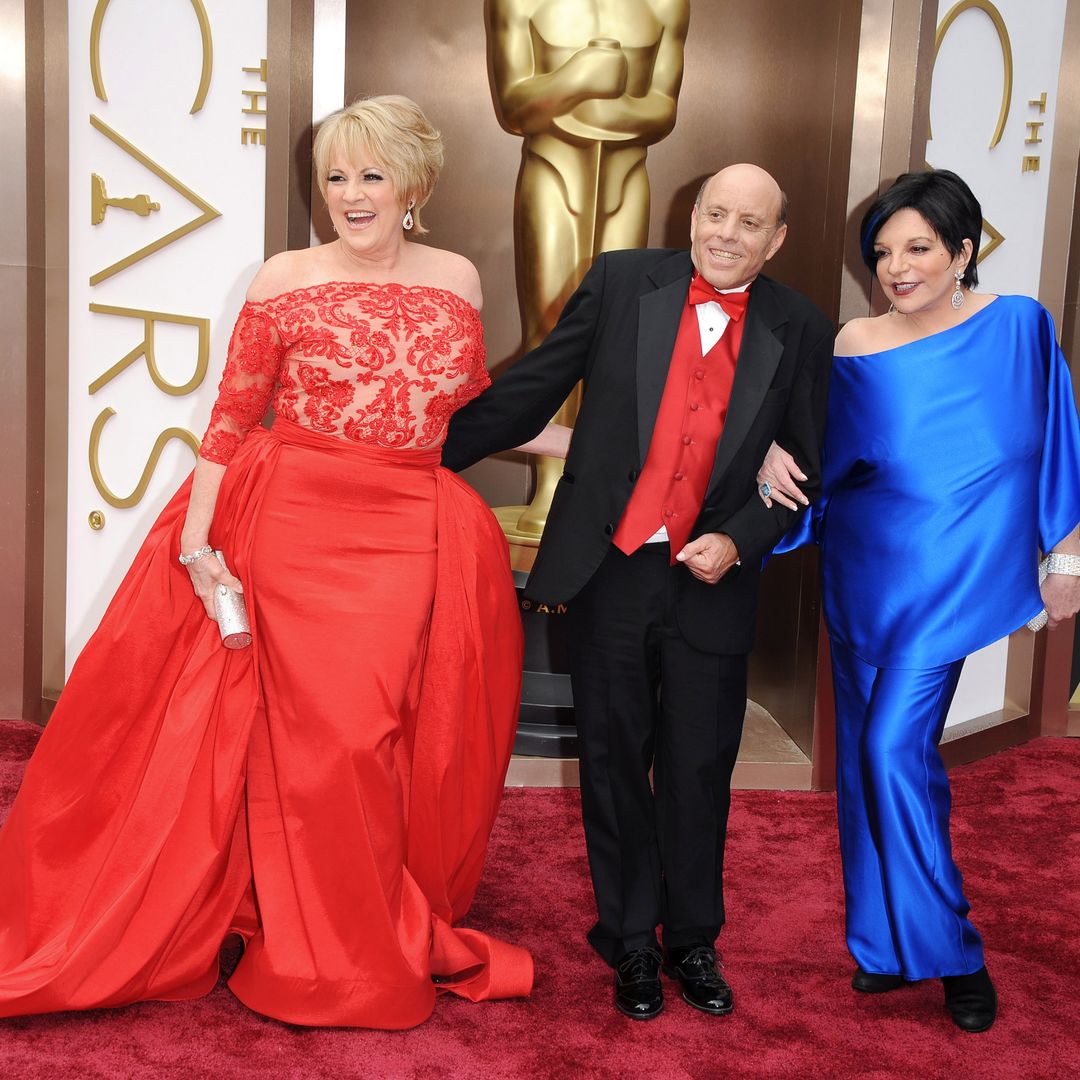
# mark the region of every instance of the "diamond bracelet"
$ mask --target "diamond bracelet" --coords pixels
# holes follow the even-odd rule
[[[213,547],[209,544],[187,555],[182,553],[177,557],[180,564],[186,567],[203,558],[213,555],[214,551]]]
[[[1080,577],[1080,556],[1067,554],[1051,553],[1044,558],[1045,573]]]

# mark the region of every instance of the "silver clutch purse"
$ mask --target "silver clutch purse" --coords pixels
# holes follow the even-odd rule
[[[249,620],[243,595],[222,584],[216,586],[214,597],[214,608],[222,642],[225,647],[231,649],[240,649],[250,646],[252,638]],[[215,551],[215,555],[224,568],[228,569],[221,551]]]

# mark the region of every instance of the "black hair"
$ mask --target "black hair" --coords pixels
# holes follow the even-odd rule
[[[963,179],[951,171],[941,169],[900,175],[894,184],[875,200],[864,215],[860,228],[860,243],[863,260],[870,270],[875,272],[877,259],[873,250],[877,235],[887,220],[900,210],[910,208],[922,215],[953,258],[963,254],[963,242],[966,238],[972,242],[972,251],[962,278],[963,284],[971,288],[978,284],[977,261],[981,240],[983,216],[979,202]]]

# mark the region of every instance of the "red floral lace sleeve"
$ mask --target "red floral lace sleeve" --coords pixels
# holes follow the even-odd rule
[[[260,305],[246,302],[240,312],[231,337],[227,359],[208,427],[202,441],[200,453],[205,459],[221,464],[229,463],[249,430],[258,424],[267,411],[277,385],[285,353],[285,347],[271,313]]]

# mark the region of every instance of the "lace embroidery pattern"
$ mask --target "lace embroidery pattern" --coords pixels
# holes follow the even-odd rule
[[[272,402],[276,415],[323,433],[388,448],[423,448],[442,444],[452,414],[489,385],[480,319],[475,309],[455,293],[434,287],[332,281],[243,306],[232,336],[226,366],[201,452],[203,457],[226,465],[248,431],[261,419]]]

